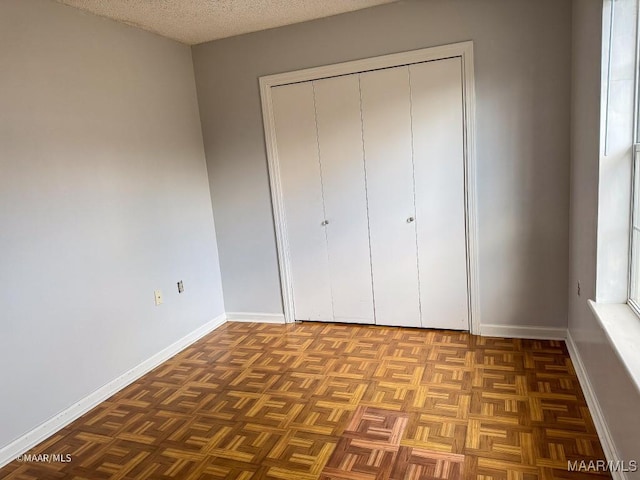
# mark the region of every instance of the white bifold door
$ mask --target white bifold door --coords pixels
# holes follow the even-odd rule
[[[417,254],[412,143],[411,112],[409,73],[407,66],[363,73],[360,76],[362,106],[363,132],[369,202],[371,254],[376,304],[376,318],[381,325],[421,326],[419,290],[418,258]]]
[[[274,87],[271,92],[284,220],[283,246],[287,260],[294,307],[295,319],[436,328],[469,329],[465,216],[464,128],[461,58],[447,59]]]
[[[296,320],[329,320],[343,322],[374,323],[373,301],[361,122],[358,80],[357,76],[346,76],[273,88],[272,94],[286,223]]]
[[[411,88],[412,124],[416,217],[416,230],[418,250],[418,266],[420,274],[420,295],[422,326],[426,327],[469,330],[465,206],[464,131],[462,68],[460,57],[445,60],[409,65]]]

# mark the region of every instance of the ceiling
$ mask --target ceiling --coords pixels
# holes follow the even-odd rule
[[[61,3],[121,22],[191,45],[222,38],[306,21],[393,2],[397,0],[55,0]]]

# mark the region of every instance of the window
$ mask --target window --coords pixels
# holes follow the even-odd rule
[[[638,40],[640,29],[640,15],[638,15],[639,1],[635,0],[631,3],[635,6],[636,19],[635,24],[636,45],[633,51],[634,56],[626,61],[633,64],[635,103],[635,109],[633,113],[634,123],[634,144],[632,150],[632,193],[630,235],[629,282],[628,305],[640,316],[640,116],[640,97],[639,93],[640,73],[640,50]]]
[[[630,250],[631,254],[630,263],[630,283],[628,303],[640,316],[640,144],[635,144],[633,150],[633,192],[630,237],[631,246]]]
[[[600,123],[597,212],[597,250],[595,302],[590,300],[588,304],[636,387],[640,388],[640,275],[640,162],[637,82],[640,63],[638,61],[638,16],[640,0],[605,0],[603,12],[602,46],[600,108]],[[584,336],[585,345],[596,344],[590,329]],[[608,364],[603,370],[605,376],[615,374]],[[600,352],[592,354],[604,360]],[[624,383],[627,379],[620,375],[619,380]]]
[[[640,197],[640,179],[637,183],[632,173],[636,170],[640,177],[640,168],[634,168],[636,161],[634,144],[637,140],[636,131],[636,80],[638,67],[637,56],[637,28],[639,0],[605,0],[603,15],[602,86],[601,99],[602,103],[599,174],[598,187],[596,302],[606,304],[628,304],[640,314],[640,231],[632,227],[640,227],[640,207],[633,209],[634,204],[640,204],[634,197],[633,187],[636,182],[639,186],[635,191]]]

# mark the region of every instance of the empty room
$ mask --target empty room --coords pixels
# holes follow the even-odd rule
[[[0,0],[0,478],[15,480],[252,479],[331,480],[467,480],[640,479],[640,57],[639,0]]]

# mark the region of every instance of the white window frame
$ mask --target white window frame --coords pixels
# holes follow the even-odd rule
[[[628,304],[630,294],[631,258],[632,182],[632,175],[634,158],[632,146],[636,140],[635,101],[637,86],[637,40],[636,29],[638,0],[605,0],[603,14],[602,84],[601,96],[602,102],[600,137],[600,153],[598,191],[596,285],[595,300],[597,304]]]
[[[636,21],[636,40],[635,65],[634,119],[633,132],[635,142],[633,146],[632,157],[631,187],[629,231],[629,254],[628,287],[627,304],[640,319],[640,298],[634,299],[632,295],[634,283],[640,283],[640,268],[635,269],[638,274],[638,278],[634,278],[634,263],[637,261],[640,267],[640,248],[634,252],[634,230],[640,231],[635,225],[640,225],[640,211],[635,211],[640,204],[640,191],[636,191],[636,185],[640,184],[636,176],[640,175],[640,91],[640,14],[638,14]]]
[[[640,212],[635,211],[636,206],[640,204],[640,200],[635,197],[640,196],[640,192],[636,190],[637,181],[635,176],[640,175],[640,144],[636,143],[633,147],[633,164],[631,182],[632,180],[631,208],[631,212],[629,226],[629,279],[628,283],[629,287],[627,302],[629,306],[640,319],[640,298],[634,299],[632,295],[635,283],[640,283],[640,268],[635,269],[639,277],[634,279],[634,262],[640,264],[640,248],[634,251],[634,244],[633,240],[634,234],[634,230],[640,234],[640,227],[636,227],[636,224],[640,225],[640,218],[637,222],[635,218],[640,216]],[[636,123],[638,119],[638,112],[636,107]]]

